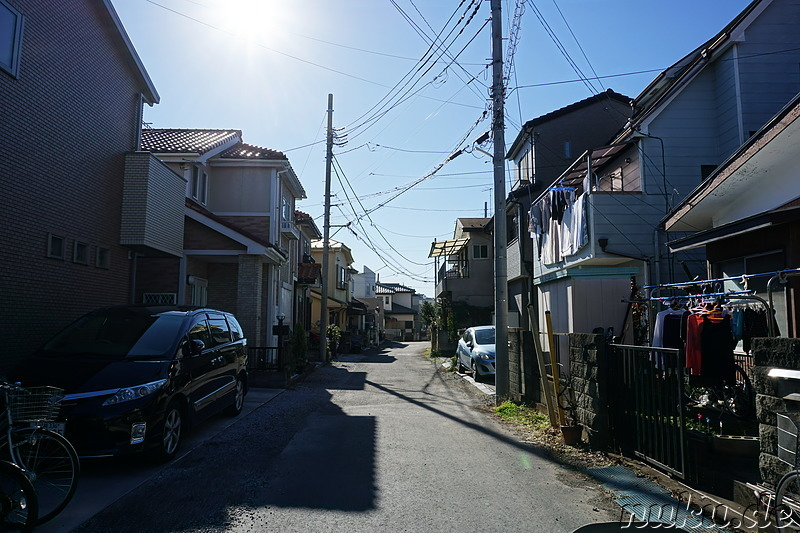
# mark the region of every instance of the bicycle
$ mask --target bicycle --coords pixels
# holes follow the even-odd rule
[[[60,434],[42,426],[57,419],[60,408],[59,402],[63,395],[63,390],[52,387],[35,387],[25,388],[7,383],[1,383],[0,388],[4,402],[5,416],[0,415],[0,453],[8,453],[10,462],[22,468],[35,490],[38,502],[38,516],[36,526],[48,521],[64,509],[75,493],[80,469],[77,453],[67,439]]]
[[[797,463],[800,452],[798,448],[798,428],[800,424],[800,412],[777,412],[778,459],[792,466],[792,470],[782,476],[776,485],[774,507],[770,510],[774,515],[776,526],[781,533],[800,530],[800,470]]]
[[[32,531],[38,520],[38,499],[34,488],[24,471],[15,464],[0,460],[0,531],[16,531],[27,532]]]

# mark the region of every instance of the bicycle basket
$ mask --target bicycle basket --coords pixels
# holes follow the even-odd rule
[[[47,386],[12,389],[8,393],[9,405],[12,421],[16,423],[21,422],[53,421],[57,419],[61,407],[59,402],[64,395],[63,389]]]
[[[798,429],[800,426],[800,411],[792,412],[778,412],[777,414],[778,458],[796,468],[799,454],[798,451]]]

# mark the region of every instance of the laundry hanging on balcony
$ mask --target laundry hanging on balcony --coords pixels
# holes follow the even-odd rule
[[[576,254],[580,249],[588,243],[588,228],[586,212],[586,194],[576,195],[576,190],[571,187],[553,187],[535,204],[531,208],[529,212],[529,232],[537,244],[538,259],[545,264],[553,264],[562,261],[565,257]]]

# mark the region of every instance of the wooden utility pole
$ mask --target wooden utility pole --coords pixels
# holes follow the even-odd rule
[[[493,133],[494,219],[494,249],[496,360],[496,400],[498,404],[507,399],[509,394],[508,323],[508,310],[506,220],[504,115],[504,89],[503,84],[502,33],[501,0],[491,0],[493,86],[492,87],[493,109],[492,129]]]
[[[328,94],[327,141],[325,181],[324,207],[323,240],[321,299],[320,324],[320,361],[325,362],[327,358],[328,300],[328,283],[329,253],[331,178],[333,135],[333,94]]]

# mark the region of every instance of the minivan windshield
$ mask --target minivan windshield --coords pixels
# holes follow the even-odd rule
[[[171,357],[184,320],[184,315],[160,314],[153,314],[146,309],[119,308],[109,309],[91,313],[76,321],[45,344],[41,353],[50,356],[98,356],[114,359]]]
[[[490,329],[479,329],[475,330],[475,335],[476,343],[480,345],[495,344],[495,332],[494,327]]]

